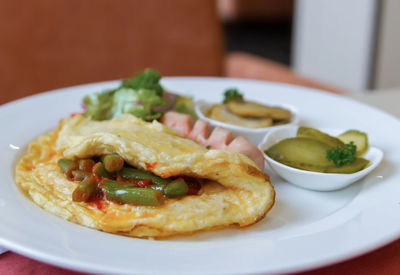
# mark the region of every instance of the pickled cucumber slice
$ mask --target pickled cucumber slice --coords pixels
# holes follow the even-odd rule
[[[267,117],[271,118],[275,120],[290,120],[291,114],[289,110],[277,107],[273,107],[249,101],[232,100],[228,102],[227,101],[226,105],[230,112],[242,117],[256,117],[258,118]]]
[[[207,116],[212,119],[231,124],[249,128],[261,128],[273,126],[273,122],[271,118],[257,118],[253,119],[247,118],[243,118],[232,113],[228,110],[224,104],[219,104],[217,105],[213,105],[209,111]]]
[[[326,156],[328,150],[332,148],[330,145],[315,139],[302,137],[295,137],[282,140],[265,151],[267,155],[276,161],[294,168],[310,171],[326,173],[342,173],[346,174],[350,173],[354,173],[363,169],[369,164],[368,160],[362,158],[358,158],[352,163],[344,165],[340,167],[336,167],[333,162],[328,160]]]
[[[357,172],[365,168],[369,165],[369,160],[367,160],[363,158],[357,158],[355,161],[349,164],[344,165],[340,167],[331,167],[327,168],[324,172],[329,173],[336,173],[349,174]]]
[[[344,147],[344,142],[338,138],[331,136],[316,129],[308,127],[299,127],[297,133],[296,137],[302,137],[314,139],[327,144],[332,148],[337,147]]]
[[[352,140],[356,146],[356,154],[357,156],[361,156],[366,153],[369,147],[368,141],[368,137],[366,133],[358,131],[359,130],[348,130],[337,137],[344,143],[350,143]]]
[[[296,168],[310,171],[323,172],[328,168],[333,168],[335,165],[326,158],[326,153],[331,147],[327,144],[314,139],[299,137],[294,138],[290,138],[282,140],[265,151],[266,154],[274,160],[289,166]]]

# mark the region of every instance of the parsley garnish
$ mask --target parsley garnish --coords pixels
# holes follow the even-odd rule
[[[207,149],[211,149],[211,145],[207,145],[206,148]]]
[[[237,89],[233,88],[229,89],[227,89],[224,93],[224,98],[223,103],[225,103],[231,100],[243,100],[243,96]]]
[[[343,165],[351,163],[355,161],[356,157],[356,145],[351,141],[350,143],[346,144],[345,143],[345,147],[336,147],[327,151],[327,158],[329,161],[333,161],[336,167],[342,167]]]

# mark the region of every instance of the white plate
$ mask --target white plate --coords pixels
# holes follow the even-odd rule
[[[259,274],[289,272],[310,269],[341,261],[370,251],[398,238],[400,234],[400,147],[398,140],[400,133],[400,121],[389,115],[371,107],[343,97],[319,91],[289,85],[231,79],[190,78],[167,78],[162,81],[167,89],[211,101],[219,101],[223,90],[228,87],[236,87],[245,92],[247,98],[264,102],[283,102],[296,106],[302,119],[301,124],[316,127],[361,129],[369,134],[370,142],[384,151],[385,158],[381,165],[364,179],[342,190],[333,192],[317,192],[298,188],[284,181],[267,169],[277,193],[277,201],[270,213],[258,223],[244,230],[231,229],[160,241],[130,238],[100,232],[67,222],[42,210],[19,192],[13,181],[13,172],[15,163],[29,141],[55,127],[59,119],[80,110],[80,101],[84,95],[116,86],[118,82],[99,83],[63,89],[23,99],[0,107],[0,149],[0,172],[2,179],[0,186],[0,244],[16,252],[38,260],[63,267],[81,271],[114,274]]]

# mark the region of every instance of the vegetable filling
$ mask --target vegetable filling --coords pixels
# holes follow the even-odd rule
[[[78,185],[72,194],[72,200],[76,202],[88,202],[100,199],[104,199],[123,204],[132,204],[139,205],[158,206],[163,204],[165,199],[176,198],[180,198],[189,195],[197,195],[202,185],[201,180],[194,178],[185,177],[165,178],[160,177],[150,172],[138,169],[128,165],[118,154],[111,154],[103,156],[86,159],[79,159],[75,158],[71,159],[62,158],[58,161],[58,165],[64,173],[68,180],[78,183]]]

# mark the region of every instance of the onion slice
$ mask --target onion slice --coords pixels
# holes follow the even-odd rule
[[[167,106],[153,106],[152,109],[153,111],[160,112],[165,112],[170,111],[174,107],[177,97],[177,95],[173,93],[169,93],[164,91],[163,96],[163,100],[168,101],[171,103]]]
[[[87,110],[87,108],[85,104],[83,103],[85,102],[81,102],[81,107],[83,110],[83,112],[86,112]]]

